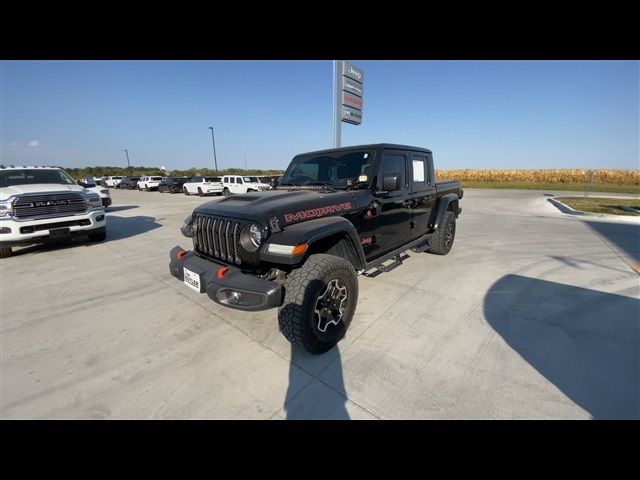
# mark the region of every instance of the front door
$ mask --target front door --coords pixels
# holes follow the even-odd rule
[[[411,211],[407,202],[410,182],[407,173],[408,154],[403,151],[385,150],[379,165],[376,187],[378,191],[383,191],[383,178],[385,174],[400,175],[400,189],[389,193],[383,196],[376,197],[375,201],[378,205],[377,215],[373,218],[365,221],[371,227],[370,231],[373,237],[369,245],[363,246],[368,262],[406,243],[410,233]]]

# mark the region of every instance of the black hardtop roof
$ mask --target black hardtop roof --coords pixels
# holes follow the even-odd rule
[[[314,154],[323,154],[344,151],[367,149],[385,149],[404,150],[417,151],[429,153],[433,153],[429,149],[418,147],[405,145],[386,143],[380,143],[378,144],[374,144],[350,146],[307,152],[298,154],[295,156]]]

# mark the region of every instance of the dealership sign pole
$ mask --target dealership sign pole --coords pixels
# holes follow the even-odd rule
[[[362,122],[363,98],[363,84],[364,76],[362,70],[345,61],[333,61],[334,77],[334,148],[341,147],[341,122],[349,123],[355,125],[360,125]]]

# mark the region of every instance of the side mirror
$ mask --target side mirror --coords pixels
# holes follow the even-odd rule
[[[400,190],[401,189],[400,180],[400,173],[386,173],[383,177],[383,190],[388,192]]]

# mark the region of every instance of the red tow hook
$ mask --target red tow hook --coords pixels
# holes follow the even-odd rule
[[[227,272],[228,268],[226,267],[220,267],[217,271],[217,277],[218,279],[222,279],[225,273]]]
[[[181,260],[188,252],[184,250],[179,250],[176,255],[176,259]]]

